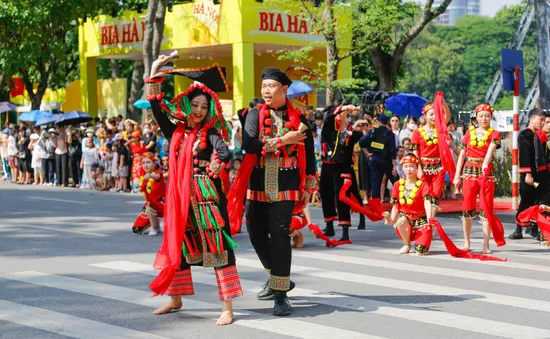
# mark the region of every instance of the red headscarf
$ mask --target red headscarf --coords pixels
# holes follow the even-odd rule
[[[424,115],[429,111],[434,108],[432,103],[426,103],[423,108],[422,110],[422,114],[424,114]]]
[[[486,111],[491,113],[492,116],[494,111],[494,110],[492,106],[489,104],[479,104],[475,109],[476,114],[477,114],[483,111]]]

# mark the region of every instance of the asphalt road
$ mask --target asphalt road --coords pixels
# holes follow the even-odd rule
[[[304,338],[550,338],[550,266],[550,252],[540,248],[532,238],[511,242],[503,248],[493,248],[496,256],[508,258],[507,262],[487,262],[451,258],[436,235],[428,257],[404,256],[396,254],[401,245],[392,228],[379,224],[368,224],[367,231],[351,230],[353,245],[328,249],[305,229],[306,247],[293,252],[293,279],[298,287],[290,293],[294,312],[291,317],[277,318],[271,315],[272,303],[257,301],[255,295],[265,281],[265,275],[244,231],[234,238],[241,245],[237,252],[237,261],[245,296],[234,301],[236,316],[234,325],[223,327],[214,325],[221,309],[213,269],[193,268],[196,296],[184,299],[183,311],[156,317],[151,311],[166,302],[167,297],[152,298],[147,286],[155,274],[151,266],[162,237],[134,236],[130,227],[144,200],[140,195],[0,184],[0,338],[260,338],[264,339],[289,337]],[[449,234],[460,247],[462,235],[459,217],[452,216],[440,219]],[[481,250],[481,226],[475,222],[473,250]],[[511,216],[504,216],[507,235],[514,229]],[[322,225],[321,209],[313,209],[314,221]]]

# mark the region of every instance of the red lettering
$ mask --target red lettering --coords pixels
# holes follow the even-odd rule
[[[122,25],[122,43],[128,43],[130,40],[131,26],[130,22],[129,24],[126,24]]]
[[[136,42],[140,41],[139,33],[138,31],[137,24],[135,20],[135,18],[132,25],[132,30],[130,42]]]
[[[101,29],[101,45],[107,45],[108,43],[108,37],[107,30],[107,26],[102,26]]]
[[[299,33],[305,34],[309,34],[308,24],[307,24],[306,20],[300,20],[300,26]]]
[[[116,25],[112,28],[114,28],[113,33],[113,43],[118,44],[120,43],[119,37],[118,26]]]
[[[143,20],[141,23],[141,33],[142,33],[141,37],[139,41],[144,41],[145,26],[145,22]]]
[[[287,15],[288,23],[288,32],[291,33],[298,33],[298,17],[294,15]]]
[[[278,13],[275,26],[273,29],[273,31],[280,32],[285,32],[284,26],[283,24],[282,15]]]
[[[113,43],[113,38],[112,40],[113,35],[112,34],[112,26],[108,26],[108,45],[114,44]]]
[[[270,31],[274,31],[273,26],[273,21],[274,23],[273,17],[274,19],[274,13],[269,13],[269,26],[268,30]]]
[[[269,30],[268,18],[268,14],[264,12],[259,12],[260,16],[260,23],[259,30],[261,31],[265,31]]]

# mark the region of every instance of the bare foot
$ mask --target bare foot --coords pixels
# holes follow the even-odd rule
[[[223,311],[216,323],[218,326],[222,326],[231,324],[233,321],[233,312],[231,311],[225,310],[227,311]]]
[[[408,254],[410,250],[411,247],[406,245],[404,246],[400,249],[398,253],[401,254]]]
[[[462,250],[465,251],[470,251],[470,243],[467,243],[465,242],[463,247]]]
[[[167,304],[155,310],[154,313],[156,315],[160,315],[164,314],[169,313],[172,311],[181,309],[182,308],[182,304],[181,297],[179,300],[175,299],[171,299]]]
[[[483,249],[482,253],[485,254],[491,254],[492,252],[488,247],[487,249]]]

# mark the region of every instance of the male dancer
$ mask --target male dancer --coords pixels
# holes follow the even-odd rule
[[[309,200],[311,194],[316,188],[314,147],[312,134],[306,117],[286,99],[286,92],[292,82],[284,72],[276,68],[266,68],[262,74],[262,83],[261,92],[266,104],[249,110],[247,114],[243,138],[243,148],[246,153],[240,170],[228,195],[230,216],[233,234],[240,226],[240,216],[243,210],[243,196],[248,184],[247,197],[249,204],[246,217],[249,236],[252,244],[269,277],[269,281],[258,295],[259,300],[275,300],[273,314],[277,316],[286,316],[291,314],[291,307],[286,293],[292,288],[290,278],[291,256],[290,229],[293,212],[302,208]]]
[[[337,198],[340,190],[343,184],[342,174],[349,174],[352,182],[351,191],[355,196],[358,201],[361,201],[355,173],[353,169],[353,150],[355,145],[364,134],[359,131],[355,131],[356,126],[364,121],[359,119],[352,128],[347,119],[349,113],[355,111],[355,106],[347,105],[346,106],[328,107],[326,110],[326,114],[321,135],[322,145],[322,166],[320,183],[322,206],[324,218],[326,226],[323,234],[330,237],[335,235],[333,222],[338,219],[338,225],[342,227],[343,232],[341,241],[345,241],[349,240],[349,228],[351,225],[351,218],[350,207]],[[364,215],[361,213],[361,220],[360,229],[365,227],[365,222]]]
[[[529,114],[529,126],[520,133],[518,138],[519,154],[520,178],[520,203],[516,217],[516,230],[508,237],[511,239],[523,239],[522,226],[526,226],[523,222],[517,219],[520,213],[530,207],[535,205],[540,199],[539,192],[537,188],[543,178],[543,172],[547,171],[543,144],[537,135],[537,131],[541,130],[543,126],[545,118],[545,114],[541,109],[535,108]],[[538,227],[534,224],[527,232],[535,238],[538,234]]]

